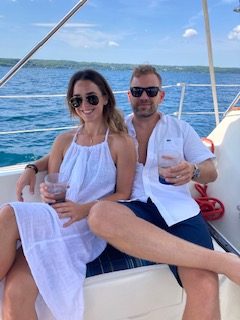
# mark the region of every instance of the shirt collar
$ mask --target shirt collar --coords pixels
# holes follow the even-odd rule
[[[125,117],[125,122],[128,128],[129,134],[131,135],[136,136],[135,129],[134,130],[133,122],[132,122],[134,114],[132,113],[130,114]],[[156,126],[160,124],[160,122],[165,124],[167,121],[166,116],[163,112],[159,112],[160,114],[160,118],[157,123]]]

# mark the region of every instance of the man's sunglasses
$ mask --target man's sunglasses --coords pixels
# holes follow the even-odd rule
[[[148,96],[149,97],[155,97],[158,93],[160,90],[160,88],[158,87],[149,87],[145,88],[141,87],[131,87],[130,90],[133,97],[141,97],[142,93],[143,95],[144,90]]]
[[[80,96],[76,96],[78,95],[74,96],[69,100],[69,102],[72,108],[77,108],[81,107],[81,106],[83,102],[83,98]],[[97,95],[91,94],[93,95],[89,95],[85,97],[85,100],[90,104],[95,106],[96,105],[99,103],[99,99]]]

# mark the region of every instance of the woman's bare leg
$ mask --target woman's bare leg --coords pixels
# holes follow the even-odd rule
[[[15,215],[12,208],[8,205],[7,205],[0,210],[0,280],[4,278],[7,273],[12,265],[14,261],[16,253],[16,243],[19,238],[19,235],[15,217]]]
[[[3,303],[3,320],[37,320],[37,315],[35,309],[35,302],[38,294],[38,290],[36,286],[30,270],[21,249],[19,249],[17,253],[16,259],[12,267],[8,273],[6,277],[5,283]]]

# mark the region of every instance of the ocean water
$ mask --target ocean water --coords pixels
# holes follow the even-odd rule
[[[52,143],[55,137],[60,131],[51,132],[19,133],[8,135],[1,133],[8,131],[27,130],[58,127],[72,126],[77,124],[69,115],[64,97],[46,98],[16,98],[6,99],[1,97],[9,95],[65,94],[69,79],[76,69],[66,68],[51,68],[33,67],[31,68],[23,68],[4,86],[0,88],[0,166],[3,166],[26,162],[31,162],[49,152]],[[213,105],[210,87],[187,87],[184,102],[183,112],[206,112],[213,111]],[[178,69],[170,71],[163,68],[159,67],[163,80],[163,85],[166,86],[184,82],[190,84],[210,84],[210,77],[208,72],[192,70]],[[113,70],[107,67],[102,67],[98,69],[106,78],[114,91],[122,91],[128,89],[131,69],[127,67]],[[201,137],[207,136],[215,126],[214,115],[195,115],[183,114],[182,119],[188,121],[195,129]],[[180,98],[181,88],[178,87],[165,88],[166,94],[164,102],[160,108],[164,113],[172,114],[178,110]],[[236,87],[217,87],[219,110],[223,113],[240,90],[240,86]],[[235,84],[240,85],[240,74],[230,71],[216,73],[216,82],[218,85],[223,84]],[[126,93],[116,94],[117,105],[125,114],[129,114],[131,110]],[[9,68],[0,66],[0,79],[4,76]]]

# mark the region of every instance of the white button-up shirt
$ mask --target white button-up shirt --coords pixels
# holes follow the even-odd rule
[[[131,199],[146,202],[149,197],[156,206],[169,227],[179,222],[192,217],[198,214],[200,209],[196,201],[192,198],[188,184],[178,186],[163,184],[159,182],[158,163],[158,154],[164,154],[164,149],[170,145],[172,150],[175,150],[181,154],[182,159],[192,163],[200,163],[208,159],[215,157],[203,143],[194,129],[186,122],[161,113],[161,117],[153,131],[148,142],[147,157],[145,165],[137,163],[136,175],[133,188]],[[134,139],[138,148],[138,143],[136,137],[136,133],[132,121],[133,115],[131,114],[126,119],[126,123],[128,127],[129,133]]]

